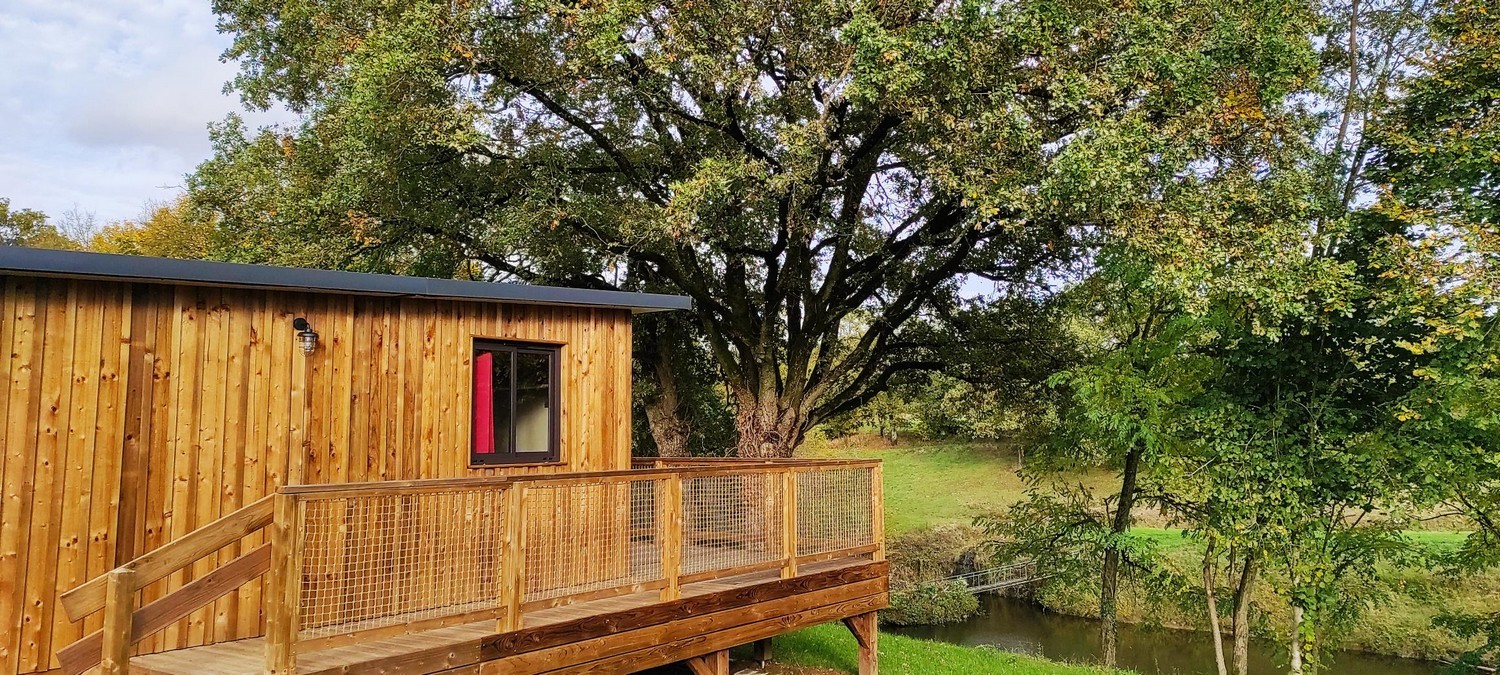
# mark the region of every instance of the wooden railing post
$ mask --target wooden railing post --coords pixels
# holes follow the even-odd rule
[[[289,675],[296,670],[296,640],[299,629],[299,619],[302,569],[302,539],[300,528],[302,504],[295,495],[277,494],[274,500],[274,519],[271,526],[272,548],[272,561],[264,592],[266,610],[266,671],[279,675]]]
[[[798,505],[797,472],[790,468],[783,472],[782,498],[783,510],[783,544],[781,578],[789,578],[797,576]]]
[[[675,473],[662,480],[658,497],[657,509],[658,533],[664,585],[660,595],[663,602],[681,598],[679,578],[681,574],[681,565],[684,527],[682,508],[682,480],[680,475]]]
[[[522,606],[524,602],[526,585],[525,572],[525,497],[526,487],[524,483],[516,483],[506,488],[505,509],[505,548],[501,560],[501,581],[500,616],[497,627],[498,632],[508,632],[518,630],[523,626]]]
[[[108,572],[107,580],[102,639],[102,656],[99,672],[103,675],[127,675],[129,671],[130,652],[134,642],[132,625],[135,608],[136,570],[128,565]]]
[[[873,543],[876,547],[872,554],[872,561],[882,561],[886,559],[883,477],[883,468],[880,464],[871,468],[872,473],[871,482],[872,487],[871,502],[871,527]]]

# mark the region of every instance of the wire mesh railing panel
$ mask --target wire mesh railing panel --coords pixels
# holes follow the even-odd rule
[[[797,476],[797,550],[799,556],[838,551],[873,544],[874,540],[872,487],[873,471],[870,467],[823,468],[800,472]]]
[[[308,639],[496,608],[499,599],[500,559],[504,546],[504,489],[490,487],[467,490],[373,494],[306,498],[301,518],[302,547],[299,639]]]
[[[738,568],[781,559],[784,531],[783,510],[783,474],[774,471],[687,477],[682,478],[682,574],[689,574]]]
[[[645,478],[633,480],[610,480],[593,483],[531,484],[525,491],[525,599],[530,602],[650,583],[662,579],[660,530],[658,526],[656,496],[663,479]]]

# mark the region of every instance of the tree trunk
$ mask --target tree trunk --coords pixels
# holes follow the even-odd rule
[[[774,392],[760,393],[735,387],[731,392],[736,404],[736,422],[738,437],[736,454],[741,457],[766,458],[789,458],[803,439],[803,417],[794,410],[783,408]]]
[[[1289,672],[1293,675],[1302,675],[1303,669],[1302,639],[1301,634],[1304,611],[1300,605],[1292,605],[1292,629],[1290,647],[1290,663]]]
[[[1113,545],[1106,550],[1101,579],[1100,609],[1102,658],[1105,666],[1113,667],[1117,663],[1118,603],[1118,584],[1121,555],[1118,547]],[[1142,449],[1138,446],[1132,448],[1127,454],[1122,474],[1119,498],[1112,524],[1112,531],[1117,538],[1129,530],[1131,522],[1131,514],[1136,494],[1136,485]]]
[[[656,395],[644,405],[647,422],[660,457],[684,457],[689,455],[689,441],[692,429],[684,417],[678,390],[675,371],[670,359],[659,353],[652,363],[657,382]]]
[[[1250,632],[1249,623],[1250,603],[1256,576],[1257,563],[1254,551],[1246,554],[1244,564],[1235,593],[1232,631],[1233,635],[1233,661],[1236,675],[1248,675],[1248,652]]]
[[[1206,597],[1207,610],[1213,644],[1218,675],[1227,675],[1227,669],[1225,659],[1216,595],[1216,582],[1215,565],[1217,554],[1214,545],[1211,541],[1204,555],[1203,570],[1203,578]]]
[[[634,353],[636,364],[636,376],[642,380],[641,386],[636,387],[637,394],[642,398],[646,421],[660,457],[684,457],[690,454],[691,425],[688,421],[682,404],[680,375],[676,359],[683,358],[685,351],[694,348],[680,325],[671,317],[653,315],[639,320],[635,334]]]

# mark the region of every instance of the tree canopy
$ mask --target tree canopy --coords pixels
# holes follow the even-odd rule
[[[1222,214],[1159,219],[1155,205],[1166,199],[1195,199],[1208,179],[1254,183],[1288,127],[1277,105],[1312,74],[1312,11],[1300,2],[974,2],[597,2],[410,3],[220,0],[214,4],[243,69],[234,86],[253,104],[284,104],[307,116],[298,129],[251,132],[232,120],[217,130],[217,153],[191,180],[195,201],[223,219],[236,258],[443,275],[472,260],[494,277],[576,285],[676,291],[694,298],[696,331],[728,385],[744,455],[787,455],[814,424],[867,402],[902,372],[943,367],[931,339],[909,328],[956,306],[977,285],[1003,297],[1036,297],[1098,237],[1141,237],[1182,261],[1202,242],[1229,249],[1202,228]]]

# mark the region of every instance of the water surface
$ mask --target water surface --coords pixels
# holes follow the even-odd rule
[[[882,631],[970,646],[988,645],[1007,650],[1071,662],[1097,662],[1100,650],[1097,620],[1050,613],[1031,601],[990,594],[980,597],[981,613],[965,621],[942,626],[882,627]],[[1120,624],[1118,653],[1121,666],[1145,675],[1216,675],[1212,643],[1201,633]],[[1430,675],[1440,670],[1440,665],[1429,662],[1351,652],[1338,652],[1321,672],[1330,675]],[[1285,649],[1269,641],[1253,641],[1250,648],[1251,672],[1268,674],[1286,672]],[[1226,659],[1231,652],[1226,642]]]

